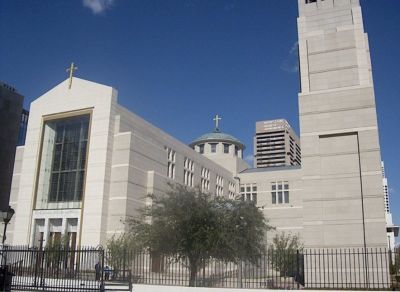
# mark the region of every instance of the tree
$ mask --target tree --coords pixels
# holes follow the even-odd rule
[[[392,259],[391,261],[390,272],[392,275],[396,275],[397,277],[396,279],[399,283],[400,281],[400,246],[396,246],[394,249],[394,251],[389,253],[389,255]]]
[[[130,264],[129,260],[130,258],[128,252],[133,252],[139,249],[137,245],[135,244],[135,240],[128,234],[122,234],[118,236],[114,235],[107,243],[107,247],[106,258],[107,265],[111,265],[114,271],[114,276],[116,276],[117,272],[121,270],[125,270],[128,264]]]
[[[290,276],[295,276],[297,268],[298,262],[297,251],[303,249],[303,245],[298,235],[293,235],[290,233],[281,232],[276,234],[273,238],[272,242],[269,246],[269,253],[268,255],[272,266],[283,274],[284,277]]]
[[[191,189],[178,185],[170,185],[171,189],[164,195],[158,196],[150,195],[153,205],[142,210],[140,218],[130,218],[127,222],[130,227],[130,234],[136,243],[156,254],[163,254],[178,260],[187,260],[189,264],[190,277],[189,286],[194,286],[197,272],[201,266],[211,259],[216,259],[234,262],[241,260],[255,261],[258,255],[264,251],[264,235],[269,226],[261,211],[252,203],[211,196],[202,192],[198,188]]]
[[[53,237],[55,238],[49,240],[48,244],[44,248],[46,256],[45,258],[47,266],[53,268],[59,268],[60,266],[64,266],[67,264],[68,258],[68,253],[66,252],[68,248],[68,238],[67,234],[62,236]]]

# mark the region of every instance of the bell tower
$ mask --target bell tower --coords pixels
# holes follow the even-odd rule
[[[298,0],[299,9],[298,26],[300,69],[301,88],[299,94],[300,125],[302,152],[304,227],[304,239],[306,247],[386,247],[386,234],[380,163],[381,159],[373,82],[372,76],[368,37],[364,31],[361,8],[358,0]]]

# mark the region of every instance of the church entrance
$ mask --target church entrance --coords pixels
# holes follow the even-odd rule
[[[33,220],[34,227],[32,233],[31,245],[30,246],[38,248],[67,248],[71,250],[75,250],[77,248],[79,235],[78,228],[78,218],[52,218],[47,215],[48,211],[39,210],[41,212],[34,211],[35,218],[40,216],[46,218],[37,218]]]

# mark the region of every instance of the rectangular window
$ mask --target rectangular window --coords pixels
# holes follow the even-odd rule
[[[223,196],[223,178],[221,176],[217,175],[216,178],[216,196]]]
[[[289,203],[289,191],[284,191],[284,203]]]
[[[216,153],[216,149],[217,145],[216,143],[210,143],[211,149],[211,153]]]
[[[240,194],[243,200],[250,201],[254,203],[255,204],[257,204],[257,185],[255,184],[251,184],[242,184],[240,187]]]
[[[235,199],[236,195],[236,191],[235,184],[233,182],[229,182],[228,189],[229,187],[229,191],[228,195],[229,199]]]
[[[204,154],[204,144],[200,144],[202,145],[199,145],[199,152],[200,154]]]
[[[57,208],[53,203],[80,202],[82,199],[86,169],[86,165],[88,138],[90,114],[83,115],[54,120],[45,122],[43,131],[41,160],[40,165],[36,207],[40,209]],[[69,204],[68,207],[76,207],[79,205]]]
[[[194,185],[194,162],[188,158],[185,158],[184,161],[184,184],[190,187],[193,187]]]
[[[171,179],[175,179],[175,173],[176,153],[175,151],[167,147],[165,147],[165,149],[167,153],[167,157],[168,161],[167,166],[167,177],[169,177]]]
[[[271,196],[272,204],[288,204],[289,202],[289,183],[286,181],[279,181],[277,182],[272,182],[271,185]]]
[[[229,149],[230,145],[228,144],[223,144],[224,148],[224,153],[229,153]]]
[[[208,192],[210,189],[210,171],[206,168],[202,167],[201,172],[201,188],[202,192]]]

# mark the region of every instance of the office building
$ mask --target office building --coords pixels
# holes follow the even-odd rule
[[[6,83],[0,82],[0,167],[0,211],[8,208],[13,173],[14,161],[18,136],[24,97],[16,91],[16,89]]]
[[[301,165],[301,157],[300,140],[288,122],[284,119],[280,119],[278,120],[260,121],[256,123],[256,133],[254,139],[254,167],[258,168],[291,165]]]

